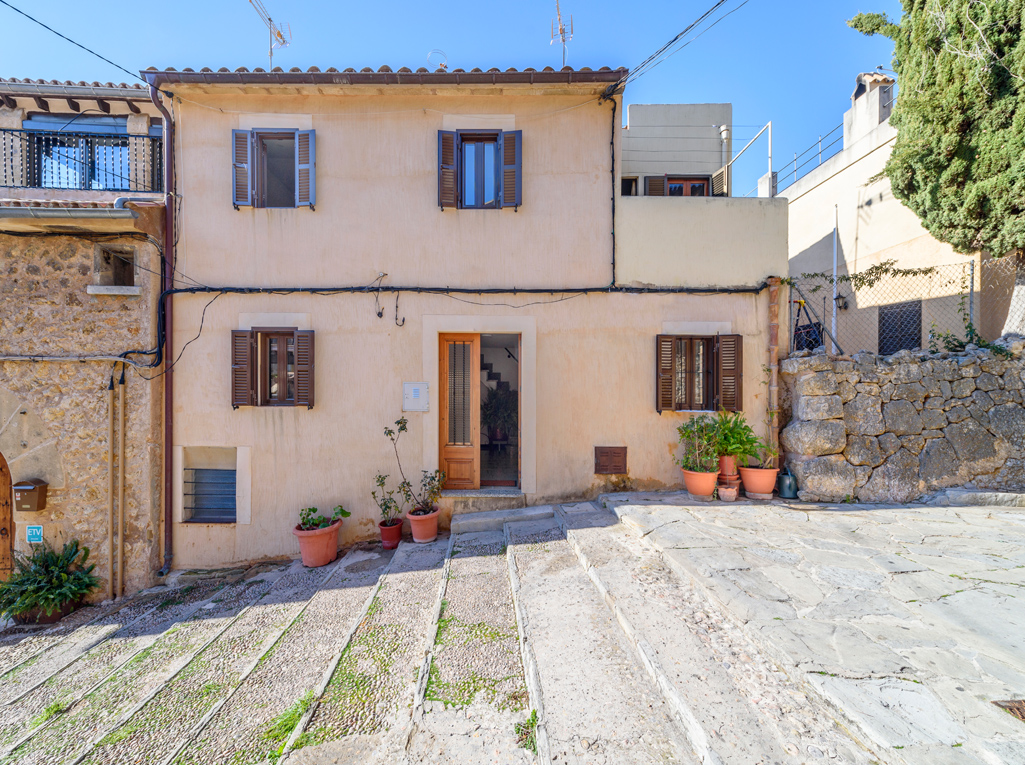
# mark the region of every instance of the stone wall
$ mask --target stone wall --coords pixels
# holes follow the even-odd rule
[[[62,362],[0,361],[0,453],[8,461],[14,482],[37,477],[50,483],[46,509],[39,513],[14,512],[15,550],[27,551],[26,525],[42,524],[45,540],[57,546],[74,537],[92,550],[90,558],[103,582],[93,600],[103,597],[108,559],[108,477],[118,464],[108,465],[108,384],[113,365],[110,361]],[[137,263],[136,284],[141,286],[138,296],[88,294],[95,277],[97,239],[73,236],[0,236],[0,356],[117,354],[130,349],[150,349],[156,345],[155,307],[160,292],[158,250],[144,239],[114,236],[103,238],[103,243],[134,248]],[[130,371],[126,379],[126,591],[130,592],[152,584],[154,571],[161,566],[160,533],[162,454],[162,378],[149,381]],[[139,215],[158,238],[163,208],[142,208]],[[141,370],[149,378],[156,370]]]
[[[862,352],[846,358],[800,352],[782,362],[781,371],[791,404],[791,421],[780,435],[787,463],[798,480],[801,499],[813,501],[909,502],[944,488],[957,486],[1025,490],[1025,409],[1022,405],[1025,374],[1025,339],[1009,336],[997,342],[1011,354],[1006,356],[972,346],[961,354],[901,351],[885,358]]]

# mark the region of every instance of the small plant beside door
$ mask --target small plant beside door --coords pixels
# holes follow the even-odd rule
[[[389,476],[378,473],[375,478],[377,489],[372,490],[371,494],[381,513],[382,520],[378,524],[384,549],[394,549],[398,547],[402,534],[402,516],[406,504],[405,497],[406,493],[401,485],[398,489],[388,490],[386,486]],[[399,499],[395,497],[397,491]]]
[[[35,544],[29,556],[15,552],[15,571],[7,581],[0,583],[0,617],[11,618],[22,624],[43,624],[54,623],[75,610],[98,585],[98,578],[92,573],[96,564],[87,564],[90,549],[81,546],[77,540],[71,540],[58,552],[45,543]]]
[[[432,471],[423,470],[418,489],[405,476],[398,450],[398,442],[402,434],[408,431],[408,420],[403,417],[395,422],[395,428],[384,427],[384,435],[391,441],[400,475],[402,479],[398,487],[398,491],[406,504],[410,504],[412,508],[406,515],[406,519],[410,521],[414,542],[425,543],[433,541],[437,536],[439,509],[436,503],[440,497],[446,476],[445,472],[439,469]],[[379,484],[383,492],[383,484]]]

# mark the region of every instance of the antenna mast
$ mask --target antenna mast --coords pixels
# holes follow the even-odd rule
[[[562,19],[559,0],[556,0],[557,20],[553,20],[552,25],[552,36],[550,45],[555,43],[556,39],[560,40],[562,47],[562,66],[566,67],[566,60],[567,44],[573,37],[573,20],[571,14],[568,31]]]
[[[269,15],[261,0],[249,0],[250,4],[254,7],[261,19],[268,28],[269,32],[269,48],[268,52],[269,58],[269,71],[273,71],[273,53],[274,49],[288,47],[291,43],[292,36],[290,26],[286,21],[279,24],[275,24]]]

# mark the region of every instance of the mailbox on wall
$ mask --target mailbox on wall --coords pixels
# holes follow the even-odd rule
[[[35,512],[42,511],[46,506],[48,483],[39,479],[30,479],[13,485],[14,499],[14,510],[24,512]]]

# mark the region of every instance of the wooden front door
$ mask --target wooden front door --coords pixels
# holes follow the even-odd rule
[[[0,581],[8,580],[13,568],[13,549],[14,535],[12,505],[12,486],[11,475],[7,464],[2,454],[0,454]]]
[[[440,467],[446,474],[445,489],[463,490],[480,488],[480,336],[475,334],[441,334],[440,338],[439,359],[439,403]]]

